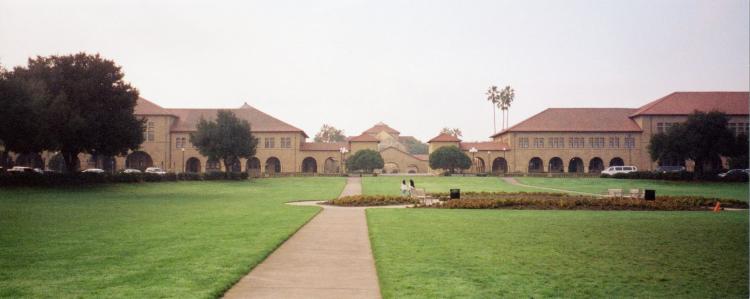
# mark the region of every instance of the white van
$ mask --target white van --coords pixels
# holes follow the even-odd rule
[[[605,170],[601,172],[602,174],[613,175],[619,173],[628,173],[637,171],[637,167],[635,166],[610,166]]]

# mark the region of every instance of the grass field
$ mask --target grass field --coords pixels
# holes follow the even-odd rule
[[[283,205],[285,201],[334,198],[339,194],[345,183],[344,178],[281,178],[234,182],[198,182],[123,184],[81,190],[61,189],[32,189],[0,190],[0,297],[47,297],[62,298],[85,297],[116,298],[205,298],[218,296],[263,259],[316,213],[320,208]]]
[[[599,194],[606,193],[607,189],[617,188],[622,189],[638,188],[645,189],[655,189],[657,195],[686,195],[725,198],[729,198],[748,201],[748,193],[749,187],[747,183],[684,182],[676,181],[641,180],[619,179],[587,178],[547,178],[525,177],[518,177],[517,180],[521,183],[534,186],[548,187],[576,191]]]
[[[402,180],[406,180],[413,179],[417,188],[425,188],[427,192],[449,192],[451,188],[460,188],[462,192],[471,191],[494,191],[517,192],[523,191],[530,192],[539,192],[539,189],[518,186],[507,183],[496,177],[465,177],[453,176],[449,177],[439,176],[416,176],[412,177],[408,176],[380,176],[376,177],[364,177],[362,181],[363,189],[363,194],[370,195],[396,195],[400,194],[400,185]]]
[[[605,298],[609,297],[724,298],[748,298],[748,212],[631,212],[561,211],[457,210],[395,209],[368,209],[367,214],[372,245],[384,298],[417,298],[454,297],[473,298],[586,297]]]

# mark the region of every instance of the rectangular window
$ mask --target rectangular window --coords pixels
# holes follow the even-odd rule
[[[529,142],[528,138],[519,138],[519,148],[528,148],[529,146]]]
[[[609,147],[612,148],[618,148],[620,147],[619,143],[620,139],[619,137],[610,137],[609,140]]]
[[[589,140],[589,146],[592,148],[603,148],[604,146],[604,138],[602,137],[590,137]]]
[[[564,148],[564,138],[562,137],[550,137],[552,138],[548,138],[548,147],[553,148]]]
[[[155,127],[154,122],[150,121],[149,120],[145,129],[144,136],[144,141],[154,141],[155,139]]]
[[[624,140],[624,144],[625,148],[634,148],[635,146],[635,138],[633,137],[625,137]]]
[[[283,148],[291,148],[291,137],[281,137],[280,140],[280,147]]]
[[[569,147],[572,148],[584,148],[585,146],[585,138],[581,137],[571,137],[573,138],[569,138]]]
[[[729,129],[732,130],[735,135],[743,134],[747,135],[748,133],[748,123],[729,123],[728,126]]]
[[[534,143],[533,143],[535,148],[544,148],[544,138],[534,138]]]
[[[275,146],[275,138],[273,137],[266,137],[265,139],[264,137],[265,144],[265,148],[274,148]]]
[[[182,144],[182,140],[183,138],[181,137],[177,137],[175,143],[175,147],[179,149],[179,148],[183,148],[185,146]]]

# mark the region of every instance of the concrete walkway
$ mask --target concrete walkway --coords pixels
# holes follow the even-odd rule
[[[224,294],[224,298],[380,298],[378,279],[371,250],[364,208],[322,206],[324,210],[314,218],[234,286]],[[361,194],[361,178],[349,178],[341,196]],[[303,202],[294,204],[303,205],[315,205],[315,202]]]
[[[599,194],[584,192],[583,192],[561,189],[545,187],[535,186],[531,185],[523,184],[517,181],[515,178],[511,177],[502,177],[503,180],[508,183],[514,185],[531,188],[534,188],[547,191],[553,191],[566,193],[570,193],[584,195],[598,197],[606,197],[606,196]]]

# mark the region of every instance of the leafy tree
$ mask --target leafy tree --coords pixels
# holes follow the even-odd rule
[[[137,149],[143,141],[142,133],[144,121],[133,115],[139,92],[129,84],[123,81],[124,74],[114,62],[95,55],[79,53],[71,55],[30,58],[26,67],[16,67],[9,76],[12,80],[18,80],[26,92],[26,96],[32,99],[29,104],[34,112],[23,116],[33,119],[37,130],[26,137],[29,145],[41,145],[43,150],[60,151],[69,172],[75,171],[78,154],[83,152],[98,156],[110,156]]]
[[[427,154],[428,152],[428,145],[411,136],[407,136],[409,137],[403,137],[401,141],[402,144],[407,148],[407,152],[411,154]]]
[[[316,142],[323,142],[327,143],[342,142],[346,140],[343,130],[339,130],[332,126],[325,123],[321,128],[319,132],[315,135],[314,140]]]
[[[378,151],[368,149],[364,149],[358,151],[347,159],[347,167],[351,170],[362,170],[367,173],[371,172],[375,169],[380,169],[384,167],[384,161],[382,157]]]
[[[498,89],[497,86],[492,85],[488,90],[486,93],[487,97],[487,100],[491,102],[493,109],[493,133],[497,133],[496,126],[496,110],[498,106],[499,108],[500,98],[500,94]]]
[[[431,153],[429,157],[429,164],[432,169],[441,169],[449,171],[450,173],[454,173],[458,169],[464,170],[470,168],[472,163],[470,158],[456,146],[445,146],[439,148]]]
[[[462,133],[460,129],[456,128],[452,128],[444,127],[441,131],[440,133],[442,134],[446,134],[451,135],[458,138],[462,137]]]
[[[44,147],[44,143],[42,139],[41,128],[38,123],[40,116],[39,111],[43,108],[37,94],[32,93],[32,91],[39,91],[39,88],[32,89],[33,86],[13,77],[12,73],[0,68],[0,144],[2,144],[2,151],[0,154],[0,166],[8,167],[9,156],[8,152],[25,153],[40,152]]]
[[[199,152],[210,160],[219,160],[223,162],[227,173],[231,170],[230,166],[240,158],[249,158],[255,155],[258,141],[251,133],[251,126],[247,121],[237,118],[233,112],[225,110],[218,110],[216,121],[208,121],[202,118],[197,125],[197,131],[190,134],[190,142],[195,145]]]
[[[648,150],[653,161],[678,160],[685,160],[689,159],[695,161],[695,173],[702,174],[707,167],[714,169],[720,166],[720,156],[731,156],[736,150],[734,133],[726,127],[729,119],[723,112],[712,111],[707,113],[697,111],[690,115],[685,123],[674,125],[664,133],[656,134],[651,138]]]
[[[750,144],[748,135],[744,134],[740,134],[736,136],[734,147],[734,151],[728,160],[729,168],[732,169],[746,169],[750,168],[750,158],[749,156]]]
[[[514,89],[509,86],[505,86],[500,92],[499,97],[499,107],[503,112],[503,129],[506,129],[508,126],[509,116],[508,111],[509,113],[509,108],[514,99],[515,95]]]

